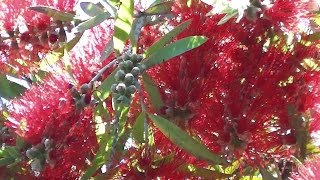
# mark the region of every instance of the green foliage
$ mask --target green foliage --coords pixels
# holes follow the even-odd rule
[[[176,41],[160,49],[156,52],[151,55],[143,61],[143,64],[146,65],[147,69],[148,69],[155,65],[160,64],[172,58],[182,54],[195,48],[198,47],[207,41],[208,38],[201,36],[190,36],[192,37],[187,37]]]
[[[126,0],[128,1],[123,1],[120,6],[118,12],[114,26],[114,37],[113,35],[114,48],[115,50],[118,54],[121,53],[127,40],[128,40],[131,30],[133,22],[133,0]]]
[[[26,90],[26,88],[14,82],[9,81],[6,76],[2,75],[0,75],[0,97],[2,97],[8,100],[12,99],[18,96]]]
[[[71,21],[76,20],[75,15],[65,12],[54,9],[50,7],[42,6],[33,6],[28,8],[31,10],[36,11],[38,11],[37,12],[45,14],[51,17],[56,20],[65,21]]]
[[[202,144],[201,143],[190,136],[184,131],[173,123],[166,119],[162,117],[153,115],[151,114],[147,114],[150,118],[163,134],[179,147],[190,153],[196,157],[200,159],[202,159],[215,164],[228,164],[226,160],[224,159],[219,155],[215,154],[206,148],[206,146]]]
[[[82,32],[98,25],[110,17],[111,15],[110,13],[106,11],[107,12],[103,12],[81,23],[74,29],[78,32]]]
[[[160,111],[160,110],[164,105],[164,103],[161,97],[161,95],[158,88],[152,78],[150,77],[146,74],[146,73],[142,75],[143,80],[144,84],[144,87],[149,96],[151,103],[153,107],[156,111]]]
[[[178,35],[183,31],[190,25],[191,21],[192,20],[188,20],[184,22],[175,27],[175,28],[166,34],[153,44],[146,50],[144,54],[146,58],[147,57],[148,57],[165,46],[166,44],[170,42]]]

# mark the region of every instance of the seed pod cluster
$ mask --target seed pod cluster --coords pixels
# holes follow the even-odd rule
[[[76,107],[80,109],[90,104],[92,99],[92,94],[91,90],[92,88],[90,84],[86,84],[81,85],[78,91],[75,86],[71,85],[70,84],[69,90],[70,88],[70,92],[73,97],[73,101],[75,102]]]
[[[117,71],[115,75],[115,79],[116,83],[111,86],[111,91],[114,95],[115,100],[116,103],[126,105],[124,106],[129,106],[131,102],[132,96],[136,91],[139,84],[138,81],[138,77],[141,73],[145,71],[146,69],[145,65],[141,64],[140,62],[142,61],[143,57],[142,55],[134,54],[131,55],[125,54],[123,55],[116,60],[120,62],[118,66],[119,70]]]

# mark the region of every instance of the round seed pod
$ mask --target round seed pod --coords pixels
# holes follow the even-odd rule
[[[87,93],[90,89],[91,89],[89,84],[85,83],[87,84],[83,84],[80,88],[80,93],[83,94]]]
[[[117,89],[116,91],[117,84],[112,84],[111,88],[111,92],[114,93],[118,93]]]
[[[135,79],[133,75],[134,74],[128,73],[125,75],[124,83],[125,81],[125,84],[130,85]]]
[[[129,85],[131,86],[127,87],[127,92],[131,94],[135,93],[137,89],[135,85]]]
[[[129,70],[129,73],[131,71],[134,65],[132,61],[129,60],[125,60],[127,61],[124,61],[124,66],[126,70]]]
[[[139,62],[137,61],[138,59],[138,55],[136,54],[132,54],[131,57],[131,61],[134,63]]]
[[[145,71],[146,70],[146,66],[144,64],[140,64],[140,63],[136,66],[140,68],[139,69],[141,73]]]
[[[126,69],[125,64],[123,61],[121,63],[120,62],[118,66],[121,70],[125,70]]]
[[[137,62],[141,62],[143,59],[143,55],[139,54],[138,56],[137,54]]]
[[[119,93],[123,95],[125,93],[126,89],[126,85],[123,83],[119,83],[116,87],[116,89]]]
[[[123,81],[125,77],[126,73],[122,70],[118,70],[115,75],[115,80],[119,82],[119,81]]]
[[[132,71],[131,69],[131,74],[135,77],[137,77],[140,73],[140,68],[138,67],[133,67]]]

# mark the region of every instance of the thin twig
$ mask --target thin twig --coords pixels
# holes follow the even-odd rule
[[[98,71],[98,72],[92,79],[89,83],[90,86],[92,86],[94,82],[98,80],[105,71],[115,64],[116,64],[117,60],[118,59],[115,59],[113,60],[101,69]]]

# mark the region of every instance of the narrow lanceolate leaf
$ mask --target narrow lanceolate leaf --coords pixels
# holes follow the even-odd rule
[[[144,141],[144,119],[146,118],[146,114],[145,112],[141,112],[137,118],[133,126],[132,131],[132,135],[134,139],[137,143],[143,143]]]
[[[155,110],[159,112],[160,110],[164,105],[163,100],[162,100],[160,92],[158,88],[152,78],[145,73],[145,74],[142,75],[143,80],[143,84],[145,89],[148,94],[151,101],[152,105]]]
[[[108,155],[110,152],[110,148],[107,146],[111,146],[112,139],[111,134],[111,128],[103,124],[104,120],[102,120],[108,116],[106,107],[101,103],[96,106],[94,113],[94,120],[96,124],[97,122],[96,129],[96,133],[97,139],[99,143],[99,149],[97,153],[92,162],[92,166],[89,167],[81,178],[81,179],[86,180],[90,178],[108,159]]]
[[[107,59],[111,53],[112,53],[114,49],[113,48],[114,46],[113,39],[110,39],[108,43],[106,45],[102,52],[101,51],[100,62],[101,62]]]
[[[173,3],[172,1],[169,1],[165,2],[159,3],[150,7],[144,11],[145,14],[150,15],[155,15],[166,14],[171,12],[171,8]]]
[[[144,53],[146,57],[150,56],[151,55],[155,52],[162,48],[168,43],[172,41],[172,40],[189,26],[191,22],[191,20],[188,20],[184,22],[175,27],[175,28],[166,34],[160,39],[150,46]]]
[[[145,16],[141,16],[141,17],[135,19],[133,22],[132,28],[130,34],[130,39],[134,54],[135,52],[136,54],[137,48],[137,42],[143,26],[145,21]]]
[[[162,48],[149,57],[145,59],[143,63],[147,68],[148,69],[155,65],[160,64],[172,58],[182,54],[199,46],[206,42],[208,38],[207,38],[203,36],[191,36],[179,40],[172,43]]]
[[[47,67],[48,66],[52,65],[62,58],[63,57],[65,52],[68,52],[78,43],[82,36],[82,33],[81,33],[77,35],[74,38],[68,42],[61,47],[52,52],[47,54],[45,58],[41,60],[39,67],[40,67],[40,70],[46,71]]]
[[[178,146],[191,154],[196,157],[200,159],[202,159],[215,164],[227,164],[227,161],[224,159],[219,155],[212,153],[209,149],[208,151],[207,147],[198,141],[194,139],[188,134],[180,128],[173,123],[166,119],[162,117],[153,115],[154,114],[148,114],[148,115],[154,123],[167,138],[168,138],[174,143]]]
[[[14,82],[9,81],[6,76],[2,75],[0,77],[0,97],[2,97],[8,100],[13,99],[13,98],[18,96],[24,92],[27,89],[22,86]]]
[[[71,21],[75,20],[75,15],[74,15],[70,13],[59,11],[59,10],[44,6],[33,6],[28,8],[31,10],[36,11],[47,15],[51,17],[56,20],[65,21]]]
[[[76,27],[75,26],[75,31],[78,32],[82,32],[93,27],[98,25],[107,19],[110,18],[111,14],[108,12],[103,12],[103,13],[96,15],[96,16],[81,23]]]
[[[223,25],[224,24],[232,18],[238,14],[238,11],[233,11],[233,12],[226,14],[218,23],[218,25]]]
[[[104,10],[101,4],[99,5],[100,4],[95,4],[91,2],[82,2],[81,1],[80,6],[83,11],[84,12],[89,16],[93,17],[104,12]]]
[[[215,171],[200,167],[194,166],[196,165],[188,164],[184,164],[180,166],[178,170],[183,172],[186,173],[190,174],[195,177],[201,177],[207,179],[226,179],[233,176],[232,174],[226,174],[221,172]]]
[[[118,54],[119,53],[122,52],[123,49],[126,41],[128,40],[131,30],[133,21],[133,7],[134,5],[133,0],[125,0],[127,1],[122,1],[121,5],[120,5],[117,17],[115,23],[113,41],[114,39],[114,48]]]

